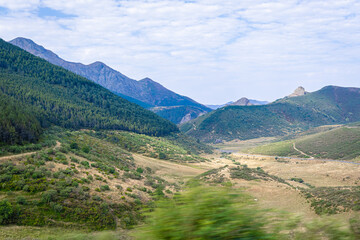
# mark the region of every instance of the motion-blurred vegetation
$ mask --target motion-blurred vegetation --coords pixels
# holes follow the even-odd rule
[[[359,235],[359,221],[353,218],[347,226],[332,219],[324,219],[304,223],[299,217],[292,217],[286,214],[281,214],[273,211],[259,210],[250,196],[225,188],[201,187],[196,187],[188,191],[169,200],[159,202],[156,210],[148,214],[148,218],[146,224],[139,228],[135,235],[136,239],[174,239],[178,240],[187,239],[335,239],[358,239]]]

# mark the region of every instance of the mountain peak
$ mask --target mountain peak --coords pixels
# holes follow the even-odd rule
[[[42,53],[47,51],[44,47],[37,44],[33,41],[30,39],[25,38],[21,37],[18,37],[10,41],[10,43],[19,47],[22,48],[26,47],[34,51],[42,52]]]
[[[242,97],[242,98],[230,104],[230,105],[241,106],[248,106],[253,105],[248,98],[244,97]]]
[[[146,82],[156,82],[151,79],[152,78],[147,77],[142,79],[139,81]]]
[[[24,42],[31,43],[37,45],[35,42],[30,39],[29,39],[22,37],[18,37],[10,41],[10,43],[17,42]]]
[[[299,87],[295,89],[295,91],[291,94],[287,96],[289,97],[294,97],[306,95],[308,92],[306,92],[304,87],[300,86]]]
[[[64,61],[57,55],[51,51],[46,49],[42,46],[35,43],[33,40],[21,37],[18,37],[8,42],[10,43],[25,50],[34,55],[43,58],[48,61],[57,65],[62,65],[60,64]]]
[[[89,65],[89,66],[98,67],[107,67],[107,65],[102,62],[98,61],[94,62],[90,64]]]

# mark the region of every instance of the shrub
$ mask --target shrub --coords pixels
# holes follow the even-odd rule
[[[86,168],[90,168],[90,165],[88,161],[81,161],[81,165],[82,165]]]
[[[111,188],[107,185],[103,185],[100,187],[101,191],[109,191],[110,189]]]
[[[74,142],[70,144],[70,148],[73,149],[78,150],[79,148],[78,144],[75,142]]]
[[[91,198],[95,201],[102,201],[101,197],[100,197],[96,195],[95,195]]]
[[[166,159],[167,157],[165,153],[161,152],[159,154],[159,159]]]
[[[90,147],[88,146],[84,146],[83,148],[82,146],[82,151],[85,153],[89,153],[90,151]]]
[[[131,172],[126,172],[122,175],[126,178],[129,178],[138,180],[142,179],[142,178],[141,174],[136,171],[129,171]]]
[[[304,183],[304,180],[301,178],[291,178],[291,181],[294,181],[300,183]]]
[[[16,198],[16,202],[21,205],[26,205],[27,203],[27,201],[25,197],[23,196],[19,196]]]
[[[77,163],[79,163],[79,160],[78,159],[74,157],[70,157],[71,161]]]
[[[55,190],[49,190],[45,192],[42,195],[42,202],[47,203],[48,203],[54,200],[57,194],[57,191]]]
[[[4,200],[0,201],[0,224],[5,224],[12,216],[14,212],[11,203],[7,200]]]
[[[63,206],[60,204],[52,204],[52,206],[51,206],[54,211],[59,213],[63,211]]]

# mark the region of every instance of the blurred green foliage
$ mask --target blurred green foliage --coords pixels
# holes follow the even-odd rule
[[[195,239],[199,240],[216,239],[220,240],[235,239],[268,239],[315,240],[319,239],[334,240],[353,240],[358,239],[360,226],[358,219],[354,219],[347,225],[336,220],[327,218],[323,218],[311,221],[305,221],[298,217],[267,210],[259,210],[250,196],[244,194],[228,188],[220,188],[197,186],[170,200],[164,200],[159,202],[155,211],[148,213],[147,223],[138,228],[134,235],[136,239],[159,240],[163,239],[174,240],[191,240]]]

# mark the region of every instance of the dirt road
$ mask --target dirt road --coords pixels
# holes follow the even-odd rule
[[[314,159],[314,157],[308,154],[307,154],[300,150],[296,148],[295,142],[293,142],[293,149],[300,153],[301,154],[305,156],[311,157],[310,158],[310,159]]]
[[[1,161],[17,158],[28,156],[34,154],[35,154],[39,151],[32,151],[34,152],[30,152],[18,154],[6,156],[0,157],[0,161]],[[61,143],[58,141],[56,141],[56,145],[52,148],[57,149],[61,147]]]

